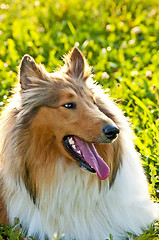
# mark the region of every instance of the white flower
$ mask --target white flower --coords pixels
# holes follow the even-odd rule
[[[110,76],[109,75],[107,72],[103,72],[102,75],[102,79],[109,79]]]
[[[131,72],[131,76],[137,76],[138,75],[138,71],[136,70],[135,70]]]
[[[152,72],[153,71],[149,70],[145,72],[147,73],[145,75],[148,79],[152,79]]]
[[[141,31],[140,27],[137,26],[135,27],[130,31],[135,34],[140,34],[141,32]]]

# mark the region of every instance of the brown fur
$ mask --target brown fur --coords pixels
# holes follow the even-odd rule
[[[0,223],[4,223],[2,224],[7,225],[9,224],[9,220],[8,220],[6,207],[3,199],[1,193],[2,195],[2,189],[1,187],[0,201]]]
[[[122,127],[119,120],[115,116],[109,105],[104,105],[94,92],[93,88],[87,86],[87,81],[91,76],[91,69],[87,64],[85,59],[79,50],[75,48],[65,58],[65,66],[58,71],[52,74],[48,74],[42,66],[37,65],[33,59],[27,55],[23,58],[20,68],[20,82],[21,86],[15,95],[9,107],[3,113],[1,120],[1,130],[3,133],[3,137],[0,150],[2,166],[3,170],[0,175],[10,174],[19,182],[21,177],[25,184],[26,188],[35,204],[38,197],[40,197],[43,186],[49,187],[52,183],[56,188],[56,184],[60,176],[57,167],[57,162],[62,155],[64,162],[64,168],[69,166],[72,162],[76,162],[65,150],[62,143],[63,136],[69,135],[76,135],[86,141],[95,143],[96,148],[99,154],[107,163],[111,170],[109,178],[111,187],[114,181],[121,162],[121,149]],[[101,131],[102,127],[106,124],[110,124],[115,123],[120,128],[121,134],[115,142],[109,144],[105,143]],[[0,222],[7,223],[6,210],[3,201],[8,194],[7,189],[1,198],[0,196]],[[75,111],[64,108],[63,105],[70,102],[76,102],[77,108]],[[90,176],[90,180],[88,185],[97,180],[96,174]],[[99,181],[99,191],[101,187],[101,181]],[[11,163],[8,159],[12,159]]]

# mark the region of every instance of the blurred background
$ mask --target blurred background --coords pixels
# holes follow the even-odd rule
[[[159,197],[159,105],[159,0],[153,0],[149,1],[141,0],[60,0],[55,1],[51,0],[0,0],[0,111],[8,101],[11,94],[11,90],[17,81],[18,66],[23,55],[27,53],[34,57],[37,62],[44,64],[47,70],[51,72],[58,66],[63,64],[62,60],[62,56],[66,53],[71,50],[74,45],[78,46],[88,60],[88,62],[94,69],[95,80],[104,87],[105,91],[111,96],[130,119],[134,133],[134,137],[137,150],[140,152],[142,160],[149,182],[150,193],[156,201]]]

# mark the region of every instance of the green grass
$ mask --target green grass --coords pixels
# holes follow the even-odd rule
[[[53,71],[58,65],[62,64],[62,60],[61,56],[70,50],[76,43],[83,52],[88,60],[89,64],[94,67],[95,78],[117,102],[121,108],[130,119],[134,133],[135,142],[137,150],[141,153],[141,157],[149,183],[150,194],[157,202],[159,198],[159,87],[159,4],[158,0],[149,1],[139,0],[76,0],[59,0],[55,1],[51,0],[2,0],[0,4],[0,110],[6,104],[11,93],[11,88],[16,82],[19,62],[23,55],[27,53],[33,56],[37,62],[43,63],[48,71]],[[5,229],[0,226],[0,239],[22,239],[24,238],[18,230],[13,231],[11,227]],[[159,223],[157,223],[149,231],[136,240],[159,239]]]

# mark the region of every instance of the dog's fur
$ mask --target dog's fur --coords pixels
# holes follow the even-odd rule
[[[19,218],[24,229],[28,235],[35,236],[42,240],[46,237],[52,239],[55,232],[59,235],[65,234],[64,240],[69,240],[73,238],[77,240],[103,240],[109,237],[110,233],[114,236],[114,240],[124,239],[128,237],[128,232],[138,235],[148,228],[153,221],[158,218],[158,207],[149,198],[147,182],[138,155],[135,150],[132,141],[131,133],[128,122],[118,108],[103,92],[100,87],[93,83],[91,71],[82,53],[75,47],[65,58],[65,65],[52,74],[47,73],[43,66],[39,65],[29,56],[25,55],[21,62],[19,75],[20,83],[10,103],[3,112],[0,122],[0,222],[5,224],[14,222],[15,217]],[[99,155],[104,159],[110,169],[109,177],[103,181],[96,174],[80,168],[76,161],[65,149],[63,143],[63,137],[69,135],[75,135],[87,142],[94,143]],[[107,139],[103,137],[102,128],[108,124],[117,126],[120,131],[118,138],[114,141],[108,143]],[[66,109],[66,104],[71,102],[76,103],[76,108]]]

